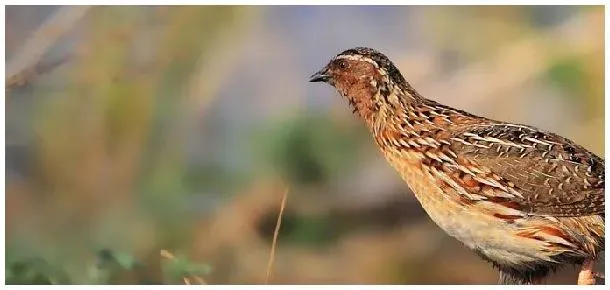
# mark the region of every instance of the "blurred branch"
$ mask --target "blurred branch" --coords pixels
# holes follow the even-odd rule
[[[16,55],[6,64],[5,89],[9,90],[13,87],[22,85],[28,82],[30,79],[44,71],[48,71],[59,65],[68,59],[64,59],[44,65],[46,66],[37,67],[43,55],[59,38],[67,32],[90,10],[91,6],[66,6],[60,8],[43,22],[34,34],[25,43]]]

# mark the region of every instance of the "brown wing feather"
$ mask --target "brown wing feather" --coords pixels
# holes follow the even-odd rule
[[[531,214],[561,216],[578,216],[604,213],[604,160],[569,140],[555,134],[538,130],[529,126],[509,124],[493,124],[471,127],[453,134],[454,141],[450,147],[459,157],[466,159],[490,170],[492,175],[501,176],[498,182],[514,189],[522,197],[506,198],[510,201],[518,203],[521,209]]]

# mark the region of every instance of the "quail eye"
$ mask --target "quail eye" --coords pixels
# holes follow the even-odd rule
[[[339,64],[340,69],[347,69],[348,67],[348,63],[345,61],[340,61]]]

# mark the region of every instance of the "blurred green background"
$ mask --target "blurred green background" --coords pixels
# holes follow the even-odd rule
[[[270,284],[495,284],[498,275],[490,265],[445,234],[430,221],[399,177],[382,158],[365,128],[331,87],[307,82],[309,76],[338,52],[354,46],[371,46],[387,54],[420,93],[439,102],[491,118],[533,125],[566,136],[602,157],[604,153],[604,8],[600,6],[493,6],[485,7],[387,6],[299,6],[117,7],[7,6],[6,10],[6,283],[185,283],[182,276],[193,275],[210,284],[264,284],[273,234],[283,192],[289,188]],[[569,267],[553,276],[550,283],[576,283],[575,270]],[[177,257],[170,261],[159,256],[163,248]]]

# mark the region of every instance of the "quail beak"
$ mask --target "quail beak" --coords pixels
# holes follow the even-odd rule
[[[326,68],[324,68],[314,74],[310,77],[309,82],[326,82],[330,79],[330,75],[327,74]]]

